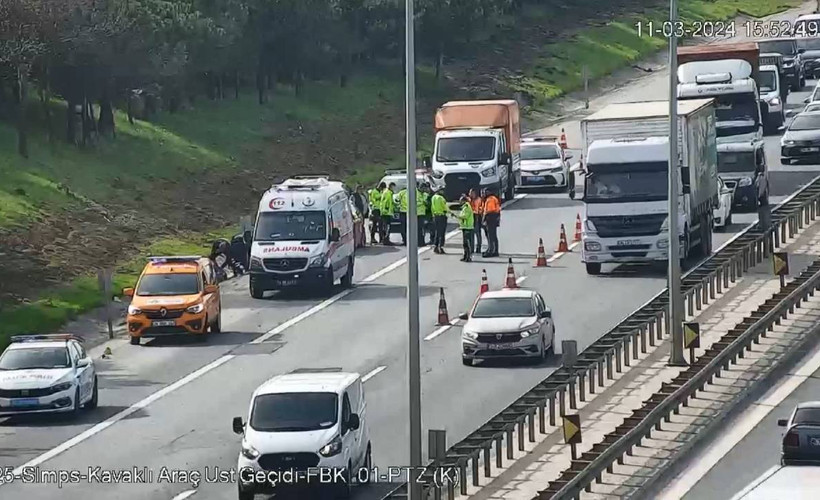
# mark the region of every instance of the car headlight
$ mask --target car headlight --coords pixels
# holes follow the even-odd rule
[[[323,267],[327,261],[327,259],[326,254],[322,254],[312,258],[310,262],[309,267]]]
[[[795,144],[795,141],[793,140],[787,140],[783,139],[781,142],[782,145],[786,145],[791,146]]]
[[[556,167],[548,169],[548,172],[553,173],[559,173],[563,171],[563,167]]]
[[[255,460],[260,455],[258,451],[243,439],[241,448],[241,452],[244,457],[250,460]]]
[[[591,232],[595,232],[597,231],[596,228],[590,219],[585,219],[585,225],[587,230]]]
[[[466,330],[463,331],[463,336],[467,338],[472,340],[476,340],[478,338],[478,334],[474,332]]]
[[[444,177],[444,173],[441,171],[437,170],[433,170],[432,175],[435,179],[440,179]]]
[[[784,67],[790,67],[794,66],[795,62],[794,60],[785,60],[783,61]]]
[[[485,177],[490,177],[495,175],[496,173],[496,168],[494,167],[490,167],[480,172],[484,178]]]
[[[331,457],[337,455],[341,452],[342,448],[342,442],[341,437],[337,435],[327,444],[320,449],[319,452],[322,456],[327,457]]]
[[[128,309],[128,314],[131,315],[138,315],[142,313],[141,309],[135,306],[129,304]]]
[[[263,263],[261,258],[257,257],[251,257],[250,260],[250,269],[253,271],[262,271],[263,269]]]
[[[739,187],[744,187],[752,185],[752,179],[747,177],[739,180],[739,184],[738,182]]]
[[[537,324],[526,329],[521,332],[521,336],[522,338],[526,338],[532,335],[537,335],[540,329],[540,328]]]
[[[584,249],[587,251],[599,251],[603,248],[599,242],[591,241],[586,241],[584,244]]]
[[[51,391],[52,393],[56,393],[65,391],[69,390],[73,387],[73,383],[71,382],[66,382],[62,383],[56,384],[51,387]]]
[[[204,309],[204,305],[201,303],[188,307],[186,310],[189,313],[196,314],[201,313]]]

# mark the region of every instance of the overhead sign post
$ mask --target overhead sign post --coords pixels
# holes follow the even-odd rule
[[[777,252],[773,254],[773,270],[775,275],[779,276],[780,280],[780,285],[782,289],[785,285],[785,278],[789,273],[789,260],[787,252]]]
[[[580,415],[578,414],[567,414],[562,416],[563,430],[564,439],[566,444],[570,445],[571,451],[571,456],[572,460],[577,460],[577,452],[576,445],[582,442]]]
[[[690,364],[693,364],[695,360],[695,348],[700,348],[700,330],[699,323],[694,322],[683,323],[684,346],[689,348],[690,358]]]

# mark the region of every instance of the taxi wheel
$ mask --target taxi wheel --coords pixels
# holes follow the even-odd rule
[[[210,326],[210,332],[215,333],[221,333],[222,329],[221,324],[221,311],[217,316],[216,321],[213,322]]]
[[[141,337],[131,336],[130,339],[130,344],[133,345],[140,345],[141,341]]]
[[[96,376],[95,376],[93,384],[92,395],[91,399],[85,404],[85,409],[89,409],[89,410],[97,408],[98,404],[98,380]]]
[[[80,393],[79,388],[78,386],[75,390],[75,395],[74,395],[72,408],[70,413],[73,415],[77,415],[81,407],[80,402]]]

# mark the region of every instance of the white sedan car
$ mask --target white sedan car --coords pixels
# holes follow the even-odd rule
[[[569,160],[573,158],[572,154],[566,153],[559,145],[554,138],[524,138],[521,144],[521,184],[517,188],[569,188]]]
[[[732,224],[732,210],[734,190],[726,185],[722,179],[718,178],[719,188],[719,206],[713,210],[713,221],[715,229],[725,229]]]
[[[555,329],[551,311],[546,305],[541,295],[534,291],[525,289],[506,289],[497,291],[486,292],[477,299],[470,312],[460,315],[460,319],[466,320],[462,333],[462,359],[464,365],[471,366],[475,360],[494,358],[526,357],[538,361],[546,359],[550,353],[554,351]]]
[[[75,413],[81,408],[94,409],[98,403],[98,384],[94,364],[83,348],[80,337],[69,335],[12,336],[10,345],[0,357],[0,416],[9,416],[25,414],[63,412]]]

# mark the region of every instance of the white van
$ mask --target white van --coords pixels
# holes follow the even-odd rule
[[[267,493],[292,487],[331,488],[342,497],[349,498],[353,482],[363,484],[369,482],[372,469],[372,456],[363,383],[360,374],[343,372],[338,368],[301,369],[271,378],[253,392],[248,412],[248,421],[244,423],[241,417],[234,417],[232,426],[235,433],[243,436],[238,462],[238,499],[251,500],[256,493]]]
[[[274,186],[265,193],[260,202],[254,230],[250,262],[250,293],[253,298],[262,298],[265,291],[300,286],[316,286],[329,290],[338,279],[344,287],[350,287],[353,281],[355,258],[354,223],[348,196],[341,182],[331,181],[325,176],[296,176]]]

